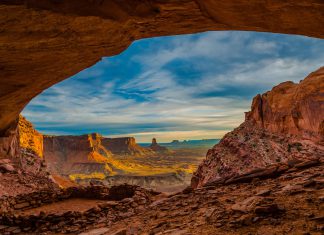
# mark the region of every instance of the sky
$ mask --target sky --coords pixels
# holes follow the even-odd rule
[[[97,132],[109,137],[132,136],[139,142],[150,142],[151,138],[156,137],[160,143],[174,140],[220,138],[244,121],[244,112],[249,111],[252,99],[255,95],[270,90],[273,86],[285,81],[299,82],[311,72],[324,65],[324,40],[300,36],[265,33],[230,31],[221,31],[196,34],[145,39],[137,41],[121,54],[111,57],[105,57],[95,65],[48,89],[32,100],[22,113],[34,124],[35,128],[45,134],[62,135],[76,135]]]

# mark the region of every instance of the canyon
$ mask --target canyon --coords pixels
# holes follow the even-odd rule
[[[191,180],[191,185],[178,193],[162,193],[131,185],[111,186],[98,184],[78,173],[103,171],[111,184],[130,182],[151,187],[150,180],[159,185],[163,183],[159,177],[169,173],[167,183],[176,182],[183,173],[193,169],[189,166],[176,165],[183,171],[178,174],[165,172],[165,168],[152,168],[154,173],[161,173],[155,178],[148,176],[138,178],[147,168],[142,164],[150,159],[145,156],[157,150],[163,152],[167,150],[153,141],[151,148],[139,147],[133,138],[114,139],[104,138],[97,133],[80,136],[44,136],[33,128],[32,124],[19,115],[30,100],[51,86],[98,62],[104,56],[111,56],[123,52],[133,41],[143,38],[218,30],[247,30],[293,34],[324,38],[324,4],[322,0],[280,1],[253,1],[169,0],[139,0],[67,1],[1,0],[0,8],[0,117],[0,234],[86,234],[274,234],[322,234],[324,230],[323,224],[324,180],[323,174],[324,140],[324,67],[318,69],[299,83],[287,82],[278,85],[268,92],[256,96],[252,102],[251,111],[246,113],[245,121],[237,128],[224,136],[220,142],[207,152],[206,157],[198,167]],[[118,169],[133,173],[131,177],[123,175],[110,179]],[[173,164],[172,160],[157,156],[157,160],[167,165]],[[74,182],[65,175],[72,175]]]
[[[137,159],[147,159],[131,149],[153,151],[155,149],[139,147],[133,138],[118,139],[114,142],[118,147],[108,150],[105,138],[97,134],[78,136],[43,136],[32,128],[32,124],[20,116],[19,132],[28,131],[21,134],[19,139],[24,147],[20,149],[19,162],[8,159],[0,161],[2,202],[0,221],[0,230],[7,234],[23,234],[38,233],[55,234],[59,233],[70,234],[90,234],[195,234],[199,232],[203,234],[256,234],[260,233],[319,234],[323,232],[323,166],[324,149],[323,140],[324,68],[322,67],[308,76],[299,83],[285,82],[275,86],[272,90],[257,96],[253,99],[250,112],[246,113],[245,121],[233,131],[226,134],[222,140],[207,152],[206,159],[201,163],[191,179],[191,185],[177,193],[162,193],[128,185],[115,186],[95,185],[89,181],[87,186],[67,185],[63,191],[56,184],[64,181],[58,176],[51,175],[47,170],[57,163],[52,159],[46,163],[47,154],[51,153],[66,161],[56,171],[63,170],[74,162],[89,163],[104,163],[119,151],[125,154],[125,149]],[[119,175],[112,183],[122,184],[128,176]],[[28,203],[18,198],[38,198]],[[41,143],[44,143],[42,156],[38,155]],[[151,146],[157,147],[157,141],[153,139]],[[139,179],[131,178],[134,183],[141,183]],[[118,160],[126,160],[126,154]],[[61,206],[67,208],[63,212]]]
[[[25,118],[20,115],[19,122],[19,138],[21,150],[28,151],[46,163],[46,169],[51,175],[56,183],[61,186],[70,185],[87,185],[96,184],[110,186],[124,184],[136,185],[150,189],[167,192],[171,192],[178,191],[188,186],[190,182],[192,174],[204,156],[208,148],[183,148],[172,151],[158,144],[156,139],[154,138],[151,145],[144,147],[137,144],[134,137],[107,138],[95,133],[78,136],[66,135],[68,136],[55,136],[43,135],[34,129],[33,125]]]

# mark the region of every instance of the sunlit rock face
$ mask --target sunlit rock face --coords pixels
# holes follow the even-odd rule
[[[257,168],[263,168],[275,163],[286,162],[295,162],[300,160],[323,159],[324,155],[324,137],[323,133],[324,111],[324,67],[312,73],[297,85],[291,82],[285,82],[275,87],[270,91],[262,95],[258,95],[253,99],[251,111],[247,113],[245,122],[233,131],[225,135],[223,139],[212,149],[208,151],[206,158],[195,173],[192,179],[192,187],[199,187],[209,182],[246,173]]]
[[[54,189],[58,187],[52,177],[47,170],[46,164],[43,158],[43,135],[34,129],[33,125],[23,117],[19,115],[19,118],[11,130],[8,136],[4,138],[0,138],[0,157],[4,158],[0,160],[0,180],[0,196],[7,195],[15,195],[25,193],[33,192],[44,189]],[[10,151],[3,154],[2,150]]]
[[[109,169],[107,169],[107,164],[111,162],[113,155],[130,156],[145,156],[149,155],[153,152],[138,145],[133,137],[111,138],[105,138],[96,133],[79,136],[44,136],[44,153],[45,159],[51,172],[66,175],[73,173],[83,173],[102,172],[109,173]]]
[[[22,116],[20,115],[18,119],[14,124],[7,132],[7,136],[4,137],[0,137],[0,159],[2,155],[4,158],[10,156],[15,158],[19,158],[22,149],[23,150],[32,153],[41,158],[43,157],[43,135],[34,129],[32,123],[27,120]]]
[[[144,148],[137,144],[135,138],[133,137],[123,137],[119,138],[103,138],[102,140],[102,144],[114,154],[118,155],[129,156],[146,156],[152,154],[152,153],[153,152],[148,149]]]
[[[68,174],[75,165],[97,163],[105,163],[112,156],[111,152],[104,147],[101,143],[102,137],[98,134],[95,133],[93,134],[78,136],[44,136],[44,153],[45,159],[51,172],[59,174]],[[102,165],[98,164],[97,165],[101,169]]]
[[[158,36],[192,33],[214,30],[247,30],[306,35],[320,38],[324,38],[324,4],[322,0],[254,1],[237,0],[233,1],[191,0],[180,1],[168,0],[161,1],[155,0],[105,0],[101,1],[79,0],[63,1],[45,0],[41,1],[31,0],[0,1],[0,68],[1,72],[0,87],[0,136],[7,138],[12,131],[19,114],[29,101],[45,89],[96,63],[101,57],[115,55],[126,49],[133,40],[144,38]],[[1,139],[1,148],[5,149],[4,145],[12,145],[8,139]],[[6,148],[1,154],[13,154],[13,148]]]
[[[262,95],[258,95],[253,99],[251,111],[246,116],[247,120],[254,121],[258,127],[276,133],[291,134],[299,136],[306,139],[310,139],[320,141],[323,137],[324,109],[324,66],[322,68],[311,74],[298,84],[291,82],[286,82],[274,87],[272,90]]]
[[[43,156],[43,135],[34,129],[32,123],[22,116],[20,116],[19,119],[19,139],[20,147],[25,149],[34,153],[38,156],[42,158]]]

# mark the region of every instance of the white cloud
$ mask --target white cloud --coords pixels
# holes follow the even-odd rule
[[[297,82],[302,79],[309,73],[321,66],[324,58],[324,48],[314,44],[307,44],[308,40],[301,40],[309,49],[310,57],[299,56],[298,51],[291,55],[281,55],[281,49],[291,46],[284,41],[266,39],[265,35],[259,36],[253,33],[239,32],[217,32],[193,36],[177,37],[169,39],[168,43],[153,43],[152,47],[136,55],[131,55],[131,61],[136,62],[140,68],[140,72],[129,77],[111,77],[104,79],[105,71],[112,63],[109,59],[105,59],[96,66],[85,71],[76,76],[73,81],[68,81],[51,88],[42,95],[35,98],[28,107],[24,110],[24,114],[33,122],[47,128],[50,133],[65,133],[64,127],[76,126],[80,128],[114,126],[129,128],[133,131],[121,130],[120,133],[138,136],[143,141],[156,135],[164,140],[174,138],[178,135],[179,139],[219,137],[227,131],[239,125],[243,120],[245,111],[249,110],[251,101],[251,95],[264,91],[281,82],[289,80]],[[177,74],[177,65],[170,66],[171,62],[180,61],[188,66],[188,71],[196,71],[198,75],[193,82],[184,83],[187,75]],[[317,51],[313,51],[313,47],[317,47]],[[128,69],[123,67],[118,70]]]
[[[276,50],[278,46],[277,43],[276,43],[272,41],[258,40],[254,40],[249,46],[253,51],[253,52],[262,54],[263,53],[269,54],[270,53],[274,53]]]
[[[310,72],[314,71],[323,65],[321,61],[324,61],[324,55],[322,58],[301,60],[296,58],[285,58],[265,59],[255,63],[243,63],[236,66],[231,70],[223,74],[204,77],[201,83],[203,85],[199,87],[200,90],[206,92],[211,90],[209,84],[214,84],[213,90],[221,90],[225,87],[232,86],[240,87],[244,90],[244,87],[254,87],[266,89],[271,89],[273,86],[285,81],[289,81],[298,82],[306,77]]]
[[[175,85],[173,77],[173,74],[168,71],[164,70],[149,70],[142,73],[137,77],[133,79],[121,87],[121,89],[125,89],[134,90],[138,89],[142,91],[155,91],[155,90],[167,88],[171,86]]]

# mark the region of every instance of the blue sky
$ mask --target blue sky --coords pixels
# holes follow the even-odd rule
[[[280,83],[288,80],[297,82],[324,64],[324,40],[299,36],[263,33],[230,31],[232,32],[210,32],[198,34],[146,39],[134,42],[128,49],[121,54],[113,57],[105,57],[95,65],[50,88],[34,99],[22,113],[43,133],[60,135],[98,132],[106,136],[135,136],[138,142],[147,142],[154,136],[163,143],[176,139],[220,138],[227,132],[238,126],[244,119],[244,112],[250,109],[251,100],[256,94],[265,92]]]

